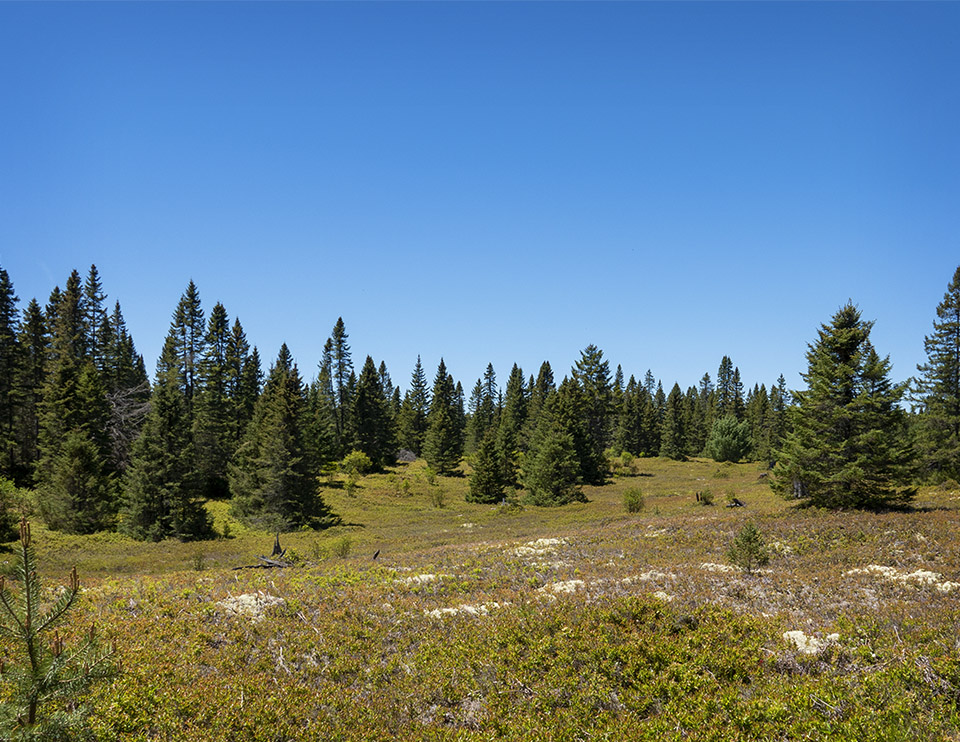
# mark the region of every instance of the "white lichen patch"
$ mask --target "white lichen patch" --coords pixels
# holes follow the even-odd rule
[[[565,539],[559,538],[542,538],[534,541],[528,542],[514,549],[513,554],[517,556],[542,556],[555,553],[557,547],[567,543]]]
[[[663,591],[655,591],[652,596],[664,602],[672,602],[675,598],[674,596],[667,593]]]
[[[227,616],[244,616],[255,622],[262,620],[265,611],[269,606],[285,604],[284,599],[257,591],[257,593],[250,593],[230,597],[216,604],[223,609]]]
[[[891,581],[903,583],[912,583],[925,587],[932,587],[943,593],[948,593],[960,587],[960,583],[943,580],[940,573],[927,570],[919,570],[909,573],[903,572],[893,567],[881,565],[868,565],[867,567],[851,569],[844,573],[844,576],[866,575],[879,577]]]
[[[731,573],[737,571],[735,567],[728,565],[713,563],[701,563],[700,568],[706,571],[717,573]]]
[[[794,645],[799,652],[812,655],[819,653],[828,646],[839,641],[839,634],[830,634],[822,639],[814,636],[810,636],[801,630],[788,631],[783,633],[782,637],[786,642]]]
[[[643,538],[656,538],[664,535],[668,533],[668,529],[664,528],[659,528],[661,529],[649,530],[643,534]],[[647,527],[652,528],[653,527]]]
[[[450,578],[452,575],[440,574],[420,574],[398,580],[397,582],[408,585],[420,585],[427,584],[446,578]]]
[[[653,570],[649,570],[638,575],[625,577],[620,582],[628,585],[637,582],[659,581],[668,580],[673,580],[677,577],[672,573],[666,573]]]
[[[478,526],[474,523],[464,523],[460,525],[460,527],[466,529],[472,529]]]
[[[574,593],[585,585],[584,581],[579,579],[575,579],[566,581],[551,583],[539,588],[539,592],[566,593]]]
[[[504,603],[490,602],[477,605],[473,605],[465,604],[455,607],[440,608],[423,612],[426,616],[434,618],[440,618],[460,614],[474,616],[484,616],[488,615],[490,611],[509,605],[509,603]]]
[[[795,551],[791,546],[780,541],[772,541],[769,545],[770,550],[780,555],[789,555]]]

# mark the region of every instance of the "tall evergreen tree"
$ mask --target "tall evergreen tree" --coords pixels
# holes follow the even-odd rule
[[[589,457],[593,461],[604,462],[604,452],[612,440],[613,428],[613,395],[608,362],[603,359],[603,352],[596,346],[591,344],[581,352],[581,357],[575,364],[572,370],[572,378],[578,384],[584,395],[585,407],[584,409],[587,441],[592,450]],[[605,473],[605,465],[601,464],[597,471],[583,471],[585,483],[601,484]]]
[[[419,354],[412,374],[410,387],[404,396],[398,427],[400,445],[418,456],[422,455],[422,450],[427,428],[427,419],[430,408],[430,393],[425,373],[423,369]]]
[[[207,329],[197,287],[191,279],[174,312],[169,334],[173,341],[180,387],[184,398],[184,410],[191,427],[194,419],[194,406],[201,387],[201,361],[205,353],[206,333]]]
[[[922,470],[925,476],[935,479],[960,479],[960,267],[958,267],[941,301],[936,308],[937,319],[933,322],[933,332],[923,340],[928,362],[917,366],[920,373],[918,385],[923,407],[920,423],[919,445]]]
[[[111,337],[111,330],[105,305],[106,298],[98,270],[95,265],[91,265],[83,287],[82,320],[85,354],[92,360],[95,368],[106,378],[108,356]]]
[[[678,384],[675,383],[666,401],[664,418],[661,430],[661,441],[659,451],[659,456],[678,460],[684,459],[685,442],[683,426],[683,394]]]
[[[478,448],[474,458],[473,471],[469,479],[469,488],[465,500],[472,502],[490,504],[499,502],[503,499],[505,485],[503,478],[503,453],[498,444],[496,432],[493,428],[488,428]]]
[[[353,400],[352,416],[356,432],[354,448],[366,454],[376,468],[380,469],[386,465],[394,463],[396,450],[394,433],[389,404],[382,385],[382,376],[371,357],[367,356],[359,378]]]
[[[300,376],[287,347],[282,345],[276,363],[270,369],[264,389],[257,402],[253,418],[229,470],[233,512],[244,520],[274,529],[283,530],[302,525],[319,525],[319,519],[329,514],[317,491],[315,467],[304,439],[306,393]]]
[[[771,387],[770,402],[772,421],[771,420],[770,453],[771,458],[775,457],[780,449],[789,430],[788,417],[788,410],[791,400],[790,395],[786,387],[785,377],[781,374],[778,378],[776,384]]]
[[[497,432],[497,445],[502,457],[502,480],[504,485],[510,487],[516,486],[518,479],[518,467],[520,455],[526,444],[522,438],[527,416],[527,392],[523,372],[515,363],[508,379]]]
[[[571,391],[579,391],[576,384],[565,380],[557,391],[549,396],[539,417],[537,428],[530,443],[529,451],[523,460],[521,476],[523,485],[527,493],[526,500],[534,505],[547,506],[563,505],[575,501],[586,501],[580,488],[582,466],[577,453],[574,437],[560,421],[554,410],[563,403],[564,386]]]
[[[47,373],[50,339],[44,314],[35,298],[26,308],[21,326],[20,340],[21,360],[17,385],[21,395],[18,401],[18,438],[20,449],[14,479],[19,486],[32,486],[35,482],[35,468],[39,458],[40,405]]]
[[[834,508],[855,507],[881,507],[904,504],[914,496],[915,490],[904,486],[909,480],[910,453],[905,442],[905,415],[899,404],[904,388],[889,381],[890,361],[878,356],[869,338],[873,323],[862,320],[859,310],[849,302],[835,314],[830,324],[821,326],[817,340],[807,351],[808,371],[802,375],[809,388],[794,393],[795,404],[791,414],[793,430],[787,436],[776,467],[775,487],[783,494],[806,500],[815,505]]]
[[[437,473],[447,475],[453,473],[459,463],[463,449],[463,440],[461,424],[459,418],[462,413],[462,405],[452,377],[447,371],[442,357],[433,384],[431,408],[427,419],[427,430],[423,447],[423,455],[426,461]]]
[[[329,347],[325,346],[325,353],[329,355],[331,381],[335,400],[336,420],[336,431],[340,455],[347,453],[351,439],[351,426],[350,413],[352,409],[352,388],[356,384],[350,380],[354,376],[352,360],[348,338],[343,320],[339,316],[329,339]]]
[[[586,484],[602,484],[607,474],[607,466],[603,448],[598,447],[596,439],[592,437],[590,422],[591,406],[595,401],[575,380],[568,377],[564,379],[547,403],[551,417],[551,423],[562,432],[568,434],[571,438],[579,466],[579,481]]]
[[[8,274],[4,269],[0,268],[0,476],[12,479],[22,478],[23,474],[20,465],[18,438],[18,413],[22,400],[22,388],[17,383],[21,376],[21,352],[19,336],[20,328],[17,304],[18,300]]]
[[[212,532],[212,523],[199,496],[200,489],[192,455],[191,430],[186,411],[186,399],[183,393],[179,353],[175,336],[171,333],[167,338],[157,366],[156,380],[151,397],[151,406],[140,436],[134,445],[131,462],[124,477],[124,499],[119,530],[135,538],[158,541],[170,537],[186,540],[208,537]]]
[[[527,420],[524,433],[524,437],[528,442],[532,440],[538,424],[540,415],[548,398],[556,389],[553,371],[549,362],[545,361],[541,364],[535,380],[531,379]]]
[[[229,391],[232,370],[230,365],[231,335],[229,319],[225,308],[219,301],[211,310],[203,346],[203,354],[199,361],[199,377],[201,385],[197,394],[192,433],[195,447],[200,490],[203,497],[211,498],[224,498],[228,496],[229,490],[226,473],[227,466],[237,446],[235,435],[236,417]]]

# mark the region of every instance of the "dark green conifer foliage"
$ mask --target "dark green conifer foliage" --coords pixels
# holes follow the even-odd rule
[[[527,420],[524,433],[525,440],[529,442],[533,438],[539,422],[539,418],[547,399],[556,390],[554,375],[549,362],[545,361],[541,364],[536,380],[531,379]]]
[[[738,422],[733,414],[728,414],[716,420],[706,444],[705,455],[719,462],[729,461],[734,462],[739,461],[747,455],[751,449],[750,428],[748,421]]]
[[[497,432],[497,444],[502,456],[502,478],[504,486],[513,487],[518,484],[518,465],[521,453],[527,446],[523,436],[527,415],[527,391],[522,369],[514,363],[508,380]]]
[[[760,461],[768,461],[771,456],[771,442],[773,423],[773,415],[765,385],[756,386],[748,393],[746,406],[745,419],[750,428],[751,450],[750,454],[753,460]]]
[[[716,393],[709,373],[705,373],[699,383],[699,402],[701,410],[699,417],[701,421],[703,433],[703,446],[706,446],[706,439],[712,429],[716,416]]]
[[[419,457],[422,453],[424,440],[426,435],[428,414],[430,409],[430,394],[425,373],[423,369],[419,354],[412,374],[410,387],[404,396],[400,414],[399,427],[399,441],[401,446],[411,451]]]
[[[590,421],[591,405],[595,402],[576,381],[570,378],[565,378],[556,391],[548,400],[547,405],[549,409],[552,424],[570,436],[579,466],[579,481],[588,484],[603,484],[607,474],[607,464],[603,449],[598,447],[597,442],[591,435]]]
[[[575,364],[572,370],[572,377],[582,391],[585,404],[584,409],[587,444],[591,450],[587,457],[591,462],[604,462],[604,452],[611,442],[613,431],[613,395],[608,362],[603,359],[603,352],[596,346],[591,344],[581,352],[581,357]],[[592,484],[602,483],[605,473],[605,464],[601,464],[595,469],[592,463],[582,470],[584,482]]]
[[[229,469],[233,513],[246,521],[269,529],[284,530],[303,525],[317,526],[328,513],[317,491],[316,468],[304,439],[306,396],[301,378],[287,347],[282,345],[276,362],[270,370],[263,392],[258,399],[250,425]]]
[[[21,464],[18,431],[18,411],[23,402],[23,388],[17,383],[21,377],[21,351],[19,337],[19,313],[17,309],[17,298],[7,272],[0,267],[0,476],[22,480],[24,475]]]
[[[367,356],[359,378],[353,399],[352,417],[356,431],[353,448],[367,455],[376,469],[381,470],[384,466],[394,463],[396,459],[396,449],[393,425],[388,402],[382,386],[382,377],[371,357]]]
[[[637,385],[635,378],[631,376],[624,390],[618,416],[616,433],[614,439],[614,447],[617,452],[627,452],[635,456],[640,456],[643,450],[641,443],[642,401],[641,393],[646,391]]]
[[[872,323],[862,320],[858,309],[849,302],[835,314],[829,325],[821,325],[816,342],[807,351],[808,371],[802,375],[809,388],[794,393],[795,406],[791,410],[792,431],[786,437],[776,468],[775,487],[785,495],[800,498],[814,505],[833,508],[897,506],[909,502],[916,490],[903,486],[909,481],[911,458],[905,439],[905,415],[898,405],[904,388],[889,381],[890,361],[879,357],[869,339]]]
[[[647,456],[659,456],[661,429],[660,410],[658,406],[658,398],[651,397],[644,387],[639,393],[641,398],[638,402],[641,416],[640,439],[641,453]],[[663,397],[662,387],[657,385],[658,397]],[[666,404],[664,398],[661,403]]]
[[[234,451],[238,445],[252,416],[262,381],[259,356],[255,349],[252,353],[240,320],[235,318],[226,342],[224,381],[233,416],[229,433]]]
[[[352,440],[350,415],[352,408],[352,388],[355,384],[355,380],[351,383],[354,373],[348,337],[342,317],[338,317],[329,340],[329,346],[325,346],[325,353],[329,355],[331,380],[335,403],[336,421],[336,433],[338,444],[338,458],[346,454]]]
[[[157,368],[157,374],[151,398],[151,406],[140,436],[134,445],[131,463],[124,478],[124,501],[120,521],[120,530],[134,538],[157,541],[170,537],[187,540],[210,537],[213,525],[199,496],[200,491],[191,442],[191,429],[186,412],[176,339],[171,333],[167,338]]]
[[[438,474],[449,475],[455,470],[459,463],[463,449],[463,438],[460,417],[462,413],[462,404],[452,378],[448,373],[444,362],[441,357],[433,386],[431,406],[427,421],[428,425],[423,448],[423,455],[426,461]]]
[[[539,417],[538,425],[522,465],[522,482],[527,494],[525,498],[530,504],[542,506],[559,506],[575,501],[586,501],[579,486],[581,466],[577,453],[574,438],[558,421],[554,414],[557,405],[561,403],[560,396],[566,382],[549,398]],[[569,383],[575,389],[577,384]]]
[[[685,442],[683,423],[683,394],[678,384],[675,383],[666,401],[665,410],[661,432],[661,441],[659,451],[659,456],[676,460],[684,460]]]
[[[229,390],[231,380],[230,353],[231,335],[229,318],[223,305],[218,302],[211,311],[204,341],[203,355],[199,361],[199,377],[201,385],[197,395],[193,425],[193,438],[196,451],[197,471],[201,496],[208,498],[226,498],[229,494],[226,470],[237,446],[235,435],[236,415]]]
[[[50,340],[43,311],[34,298],[25,310],[19,340],[21,354],[17,384],[19,391],[17,438],[19,442],[19,453],[14,473],[14,480],[18,486],[33,486],[35,482],[35,468],[39,458],[39,448],[40,408],[47,370],[47,358],[49,354]]]
[[[777,455],[789,430],[788,417],[788,410],[791,400],[790,395],[786,387],[786,381],[782,374],[778,377],[776,385],[771,388],[770,402],[772,421],[771,420],[770,454],[771,459]]]
[[[697,387],[689,387],[683,397],[683,413],[684,453],[688,456],[696,456],[703,452],[706,441],[706,431],[704,426],[703,409]]]
[[[960,268],[958,266],[942,300],[936,308],[937,319],[933,322],[933,333],[923,340],[928,362],[918,366],[919,373],[918,386],[923,406],[919,429],[919,446],[921,458],[921,471],[927,477],[937,480],[949,478],[960,479]]]
[[[174,312],[169,334],[173,341],[180,387],[184,398],[184,408],[189,425],[193,426],[196,399],[202,386],[201,363],[205,353],[206,335],[206,325],[197,287],[191,279]]]
[[[104,304],[106,299],[98,270],[95,265],[91,266],[83,286],[82,317],[85,355],[91,359],[98,372],[107,377],[107,362],[112,333],[109,324],[107,311]]]
[[[505,485],[503,478],[503,454],[498,443],[495,429],[489,428],[486,433],[478,448],[474,457],[473,470],[469,480],[469,489],[466,498],[468,502],[484,503],[488,504],[500,502],[503,498]]]

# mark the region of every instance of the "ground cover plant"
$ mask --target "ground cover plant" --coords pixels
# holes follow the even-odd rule
[[[437,483],[421,461],[362,476],[351,494],[331,480],[323,498],[342,520],[335,528],[281,534],[290,569],[231,569],[271,552],[274,535],[234,521],[226,501],[207,504],[216,530],[229,523],[230,538],[198,543],[140,542],[113,533],[71,536],[34,527],[41,572],[59,576],[76,564],[86,579],[72,631],[96,621],[123,657],[123,674],[82,696],[93,711],[89,730],[95,739],[323,740],[388,739],[951,739],[959,735],[960,663],[956,662],[960,551],[956,525],[959,491],[942,486],[922,488],[911,511],[878,513],[797,508],[772,493],[758,465],[638,458],[635,474],[583,489],[587,501],[556,508],[467,503],[468,477],[443,478],[446,507],[430,502]],[[748,575],[728,559],[729,548],[749,522],[762,533],[771,561]],[[745,507],[702,506],[695,495],[709,487],[743,502]],[[645,507],[632,514],[624,507],[625,495],[642,481]]]

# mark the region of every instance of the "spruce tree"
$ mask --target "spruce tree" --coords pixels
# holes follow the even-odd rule
[[[17,298],[7,272],[0,267],[0,476],[12,479],[23,479],[23,474],[20,464],[20,454],[18,442],[18,409],[22,403],[23,388],[17,383],[21,377],[21,351],[19,339],[19,313],[17,309]]]
[[[502,456],[502,479],[505,486],[512,487],[517,484],[519,458],[526,445],[523,435],[527,414],[527,390],[522,370],[515,363],[508,379],[497,432],[497,444]]]
[[[676,382],[666,400],[665,413],[661,430],[661,441],[658,454],[662,457],[678,460],[684,460],[685,442],[683,423],[683,393]]]
[[[557,390],[549,399],[539,418],[538,426],[522,465],[522,481],[526,494],[526,501],[533,505],[546,506],[564,505],[574,501],[585,501],[580,486],[581,463],[578,459],[574,437],[558,421],[554,414],[561,390]]]
[[[202,377],[201,362],[205,353],[206,333],[207,329],[197,287],[191,279],[176,308],[168,335],[173,341],[180,387],[184,398],[184,408],[190,427],[194,421],[194,407],[202,385],[201,381]]]
[[[192,433],[196,452],[197,470],[201,495],[206,498],[224,498],[230,494],[225,470],[237,446],[234,435],[236,417],[229,391],[231,378],[230,357],[231,336],[229,318],[223,305],[218,302],[211,311],[204,341],[204,351],[199,363],[199,377],[201,385],[197,397]]]
[[[473,471],[469,480],[469,488],[465,500],[472,502],[490,504],[499,502],[503,499],[505,484],[503,477],[503,454],[498,444],[496,432],[492,427],[486,433],[478,448],[474,458]]]
[[[912,499],[916,490],[906,486],[910,475],[911,455],[905,439],[905,415],[899,404],[904,388],[889,380],[890,363],[888,358],[880,358],[870,341],[871,322],[862,320],[860,312],[851,302],[839,309],[829,324],[821,325],[816,342],[810,345],[807,353],[808,369],[803,375],[808,389],[794,393],[795,406],[791,410],[792,431],[787,435],[776,466],[775,487],[784,495],[799,498],[814,505],[833,508],[865,507],[874,508],[902,505]]]
[[[949,478],[960,479],[960,268],[958,266],[942,300],[936,308],[937,319],[933,322],[933,333],[923,339],[928,362],[917,366],[920,373],[918,385],[921,400],[923,405],[919,428],[919,444],[922,472],[928,479],[941,480]]]
[[[123,502],[119,530],[135,538],[156,541],[171,537],[186,541],[212,535],[212,523],[200,497],[201,487],[194,462],[191,429],[186,410],[186,399],[183,393],[176,338],[171,334],[167,338],[157,366],[156,380],[151,397],[151,406],[140,436],[134,445],[131,463],[125,474]]]
[[[607,464],[603,449],[599,447],[597,441],[591,434],[590,417],[595,400],[573,379],[565,378],[556,391],[547,401],[547,409],[550,415],[552,424],[564,433],[570,436],[579,466],[579,482],[598,485],[603,483],[607,474]]]
[[[439,474],[447,475],[452,474],[458,465],[462,455],[463,443],[461,423],[459,418],[462,413],[462,405],[451,375],[447,373],[445,363],[441,358],[435,378],[432,394],[431,406],[427,421],[427,429],[423,449],[423,455],[428,465]]]
[[[601,484],[605,475],[604,453],[611,441],[613,432],[613,394],[608,362],[603,359],[603,351],[591,343],[581,353],[581,357],[575,364],[572,370],[572,377],[583,393],[587,445],[591,449],[587,457],[591,462],[587,469],[582,469],[585,482],[592,484]]]
[[[17,386],[20,391],[18,410],[18,438],[20,450],[14,480],[20,486],[32,486],[35,482],[35,468],[39,458],[40,405],[47,372],[50,341],[44,313],[35,299],[30,302],[24,313],[19,341],[21,353]]]
[[[427,429],[427,419],[430,408],[430,394],[425,373],[423,369],[419,354],[412,374],[410,387],[404,396],[399,418],[398,427],[399,442],[401,446],[411,451],[419,457],[422,453],[423,445]]]
[[[353,399],[352,417],[354,421],[355,435],[353,448],[366,454],[378,470],[387,465],[394,463],[396,450],[392,419],[390,415],[389,404],[382,386],[382,377],[371,357],[367,356],[359,378]]]
[[[264,389],[257,402],[251,423],[229,469],[233,513],[246,521],[269,529],[284,530],[299,526],[317,526],[328,513],[317,491],[316,468],[304,439],[306,408],[306,393],[300,376],[287,347],[283,344],[274,365],[270,369]]]
[[[529,401],[527,419],[524,432],[524,437],[527,442],[532,440],[539,422],[539,418],[547,399],[556,389],[553,371],[549,362],[545,361],[541,364],[535,380],[531,379],[529,394]]]
[[[351,426],[350,413],[352,409],[352,387],[353,367],[348,337],[342,317],[338,317],[327,344],[324,349],[325,354],[329,356],[331,381],[335,400],[336,422],[336,432],[340,457],[347,453],[351,440]]]

